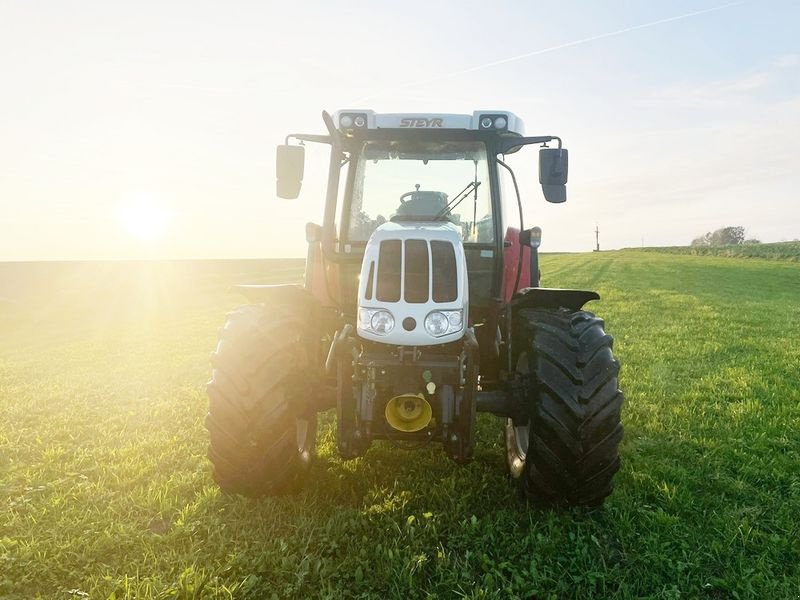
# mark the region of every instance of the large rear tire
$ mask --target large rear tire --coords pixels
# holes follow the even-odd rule
[[[508,419],[505,432],[508,465],[511,477],[518,480],[526,496],[537,504],[599,506],[613,489],[613,478],[620,465],[618,450],[623,434],[620,414],[624,396],[618,388],[619,363],[612,356],[613,338],[604,332],[602,320],[587,312],[562,309],[523,309],[515,316],[514,333],[517,346],[516,367],[525,399],[525,418]]]
[[[250,496],[281,494],[296,489],[311,460],[315,446],[316,414],[309,407],[311,363],[308,350],[308,316],[296,305],[244,305],[229,313],[215,352],[212,356],[212,378],[207,387],[209,398],[209,412],[206,418],[206,426],[210,434],[209,457],[214,466],[214,478],[223,491]]]

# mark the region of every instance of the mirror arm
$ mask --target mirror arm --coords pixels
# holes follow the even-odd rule
[[[562,146],[562,141],[560,137],[556,136],[538,136],[534,137],[504,138],[498,141],[499,153],[504,154],[509,153],[510,150],[518,148],[525,145],[538,144],[545,144],[552,141],[557,141],[559,150]]]
[[[301,142],[310,142],[330,144],[333,142],[330,136],[324,135],[306,134],[294,133],[286,136],[285,140],[285,144],[289,145],[290,137]]]
[[[336,128],[332,118],[327,111],[322,111],[322,118],[329,132],[329,135],[308,134],[294,133],[287,135],[285,140],[285,144],[289,145],[289,139],[292,138],[302,142],[304,141],[336,145],[341,143],[341,134]]]
[[[309,142],[322,143],[331,145],[331,156],[328,179],[328,189],[326,199],[326,208],[321,229],[321,248],[326,259],[339,263],[360,261],[360,257],[356,255],[341,255],[334,250],[335,239],[334,223],[340,171],[348,159],[341,163],[340,158],[342,154],[342,135],[335,127],[333,120],[329,113],[322,111],[322,118],[331,135],[325,135],[293,133],[286,136],[286,145],[292,139],[302,142]]]

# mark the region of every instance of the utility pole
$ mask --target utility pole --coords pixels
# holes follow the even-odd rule
[[[596,248],[594,251],[598,252],[600,251],[599,240],[599,225],[597,225],[595,230],[596,238]]]

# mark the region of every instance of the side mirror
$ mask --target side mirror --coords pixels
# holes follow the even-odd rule
[[[304,171],[304,162],[305,148],[301,145],[279,145],[277,148],[276,163],[277,183],[277,194],[280,198],[289,199],[294,199],[298,197],[301,187]]]
[[[562,203],[566,201],[566,186],[568,175],[568,152],[566,149],[554,148],[544,148],[539,151],[539,177],[546,201],[553,203]]]

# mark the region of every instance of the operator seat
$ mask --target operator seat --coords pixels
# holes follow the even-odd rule
[[[395,214],[392,218],[393,221],[403,221],[418,220],[423,221],[432,219],[443,212],[447,206],[447,194],[443,192],[435,191],[418,190],[405,194],[401,198],[401,202]],[[407,196],[409,199],[402,199]]]

